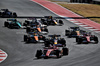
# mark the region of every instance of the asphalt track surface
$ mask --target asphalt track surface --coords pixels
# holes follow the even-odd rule
[[[7,51],[8,57],[5,61],[0,64],[0,66],[99,66],[100,64],[100,51],[99,53],[100,47],[100,43],[96,44],[83,44],[79,45],[75,43],[75,39],[73,38],[68,38],[64,36],[64,33],[65,29],[66,29],[71,26],[78,26],[74,24],[65,20],[64,21],[64,25],[62,26],[50,26],[48,27],[49,31],[49,34],[59,34],[66,39],[67,45],[67,46],[69,49],[69,55],[67,56],[63,56],[62,58],[58,59],[54,58],[46,59],[37,59],[35,58],[35,54],[37,49],[42,49],[43,45],[42,43],[32,44],[25,44],[23,41],[23,36],[25,32],[25,29],[10,29],[6,28],[3,26],[4,22],[7,19],[0,18],[0,49],[4,50],[6,53]],[[4,8],[8,8],[9,10],[17,12],[19,16],[43,16],[47,15],[56,16],[58,16],[54,14],[46,9],[35,3],[28,0],[0,0],[0,9]],[[93,31],[93,33],[99,37],[99,42],[100,40],[100,34],[94,33]],[[24,19],[20,19],[18,20],[24,22]],[[85,29],[81,27],[80,27],[81,29],[85,30],[87,29]],[[88,29],[87,31],[89,31]]]
[[[61,1],[64,2],[62,1],[66,2],[70,2],[70,0],[53,0],[56,1]]]

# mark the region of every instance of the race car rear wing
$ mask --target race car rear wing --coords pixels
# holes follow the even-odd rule
[[[0,9],[3,11],[9,10],[7,9]]]
[[[48,35],[48,37],[55,37],[53,36],[57,37],[60,37],[62,35]]]
[[[7,21],[15,21],[17,19],[7,19]]]
[[[72,29],[79,29],[79,27],[69,27]]]

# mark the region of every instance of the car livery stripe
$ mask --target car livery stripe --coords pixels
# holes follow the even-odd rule
[[[34,36],[35,40],[38,41],[38,36]]]
[[[39,28],[36,29],[40,32],[41,32],[41,29]]]
[[[55,14],[61,17],[68,17],[65,19],[69,21],[80,26],[84,27],[86,26],[82,26],[85,25],[86,25],[94,28],[94,29],[86,28],[87,29],[94,31],[98,33],[100,33],[100,24],[96,23],[97,22],[92,21],[89,19],[77,19],[67,18],[70,17],[83,17],[79,15],[74,13],[74,12],[71,11],[55,3],[45,0],[31,0],[31,1],[36,3],[40,5],[49,10]],[[95,29],[96,29],[97,30],[93,30]],[[77,22],[78,22],[79,23],[77,23]],[[75,23],[75,22],[76,22],[76,23]]]
[[[54,44],[57,44],[57,40],[54,40]]]
[[[88,42],[90,42],[90,36],[86,36]]]
[[[47,54],[46,52],[46,56],[49,56],[52,50],[53,52],[53,49],[52,49],[48,49]]]
[[[21,28],[21,25],[18,21],[17,23]]]
[[[54,20],[54,23],[57,25],[58,24],[56,20]]]

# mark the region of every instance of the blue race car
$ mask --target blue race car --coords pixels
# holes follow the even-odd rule
[[[8,20],[4,22],[4,26],[12,29],[18,29],[22,27],[22,26],[21,22],[20,22],[15,19],[6,19]]]
[[[12,12],[7,9],[1,9],[0,12],[0,17],[5,17],[6,18],[13,17],[17,17],[17,14],[14,12]]]
[[[50,26],[48,25],[55,25],[62,26],[64,24],[62,20],[58,20],[54,18],[51,16],[45,16],[45,17],[41,19],[42,23],[42,24]]]

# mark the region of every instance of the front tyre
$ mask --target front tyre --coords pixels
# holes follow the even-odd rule
[[[63,51],[63,55],[68,55],[69,52],[68,48],[64,48],[62,49]]]
[[[9,23],[8,22],[4,22],[4,27],[8,27]]]
[[[38,60],[42,54],[42,50],[37,50],[36,55],[35,55],[37,58]]]
[[[56,54],[57,58],[61,58],[60,51],[58,50],[56,50]]]
[[[24,41],[27,41],[27,35],[24,35]]]

